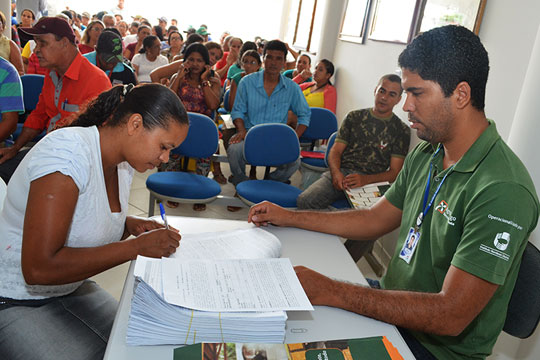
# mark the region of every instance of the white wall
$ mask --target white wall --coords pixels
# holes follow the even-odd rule
[[[506,139],[510,131],[511,125],[536,34],[540,20],[540,2],[536,0],[522,0],[515,2],[500,0],[491,0],[487,3],[479,36],[489,53],[491,67],[486,99],[486,115],[496,121],[500,134]],[[364,45],[337,40],[336,48],[333,59],[338,69],[336,77],[338,96],[338,118],[342,119],[349,110],[361,107],[371,106],[373,101],[373,90],[379,77],[386,73],[395,72],[397,68],[397,58],[406,45],[367,40]],[[399,104],[395,111],[404,121],[406,117]]]
[[[540,0],[530,0],[509,1],[501,0],[491,0],[487,3],[479,36],[488,51],[490,58],[490,77],[488,81],[486,104],[486,115],[496,121],[499,131],[504,139],[508,139],[517,104],[521,91],[540,21]]]

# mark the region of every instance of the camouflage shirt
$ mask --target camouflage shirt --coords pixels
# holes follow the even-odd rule
[[[410,140],[410,128],[405,124],[393,113],[391,117],[385,118],[379,118],[374,115],[371,109],[363,109],[349,112],[343,121],[336,137],[336,142],[340,142],[347,145],[341,157],[341,168],[355,171],[364,174],[373,174],[387,171],[390,165],[390,160],[392,156],[404,158],[407,154]]]

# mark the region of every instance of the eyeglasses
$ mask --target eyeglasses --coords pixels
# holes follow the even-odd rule
[[[101,32],[103,31],[103,29],[99,27],[94,27],[93,26],[92,31]]]
[[[257,65],[259,64],[255,61],[242,60],[242,64],[245,65]]]

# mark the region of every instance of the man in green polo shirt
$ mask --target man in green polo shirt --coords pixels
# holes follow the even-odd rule
[[[483,359],[488,356],[504,324],[508,304],[515,282],[527,239],[536,226],[539,214],[539,203],[533,183],[525,167],[499,136],[494,122],[486,119],[484,108],[485,91],[489,68],[488,55],[478,37],[465,28],[451,25],[427,31],[415,39],[400,55],[399,64],[403,73],[403,86],[407,94],[404,110],[409,113],[409,121],[422,141],[406,159],[403,168],[394,184],[377,204],[368,210],[326,213],[289,211],[266,202],[252,207],[248,220],[258,225],[274,224],[284,226],[294,226],[338,235],[349,239],[368,240],[376,238],[401,226],[395,252],[379,290],[333,280],[305,267],[296,267],[300,281],[313,304],[339,307],[397,325],[414,355],[420,359]]]

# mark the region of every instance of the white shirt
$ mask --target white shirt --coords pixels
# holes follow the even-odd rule
[[[128,46],[128,45],[132,43],[137,42],[138,38],[137,39],[137,34],[129,34],[131,35],[126,35],[123,40],[123,42],[124,48]]]
[[[166,57],[162,55],[158,55],[158,57],[152,62],[147,59],[146,54],[137,54],[132,58],[132,64],[137,65],[139,69],[137,75],[138,80],[140,83],[147,82],[151,82],[150,74],[152,70],[164,65],[168,65],[168,61]]]
[[[8,184],[6,201],[0,216],[0,267],[2,271],[2,277],[0,281],[0,296],[15,299],[38,299],[69,294],[78,288],[83,281],[61,285],[29,285],[25,283],[21,265],[21,255],[23,228],[29,190],[32,181],[55,172],[59,172],[72,178],[79,190],[79,195],[65,245],[69,247],[96,247],[120,240],[124,231],[133,169],[125,162],[118,165],[119,197],[122,212],[111,213],[104,180],[98,129],[94,126],[89,128],[74,127],[59,129],[50,133],[33,147],[16,169]]]

